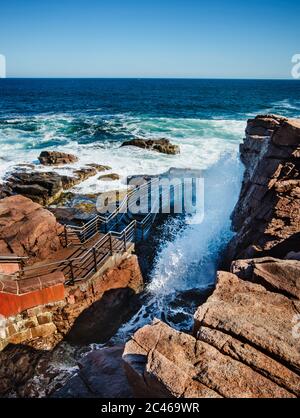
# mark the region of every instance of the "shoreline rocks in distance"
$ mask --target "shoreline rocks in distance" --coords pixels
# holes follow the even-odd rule
[[[78,161],[78,157],[72,154],[62,152],[54,151],[42,151],[39,156],[38,158],[41,164],[44,165],[65,165],[74,163]]]
[[[164,138],[158,139],[145,139],[135,138],[135,139],[124,142],[121,146],[121,147],[128,146],[133,146],[149,150],[157,151],[157,152],[171,155],[175,155],[180,153],[180,149],[178,145],[172,144],[169,139]]]
[[[121,178],[119,174],[115,173],[112,173],[108,174],[100,175],[98,178],[98,180],[105,181],[116,181],[120,179]]]

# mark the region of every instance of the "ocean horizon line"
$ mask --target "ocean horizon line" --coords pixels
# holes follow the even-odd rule
[[[32,77],[30,76],[26,77],[12,76],[8,76],[4,78],[0,78],[0,80],[40,80],[44,79],[49,80],[87,80],[182,80],[186,81],[189,80],[193,81],[198,80],[218,80],[222,81],[226,80],[237,81],[292,81],[290,82],[300,81],[291,77],[287,78],[278,78],[250,77],[140,77],[136,76],[128,77],[119,77],[103,76],[99,77],[77,76],[42,76]]]

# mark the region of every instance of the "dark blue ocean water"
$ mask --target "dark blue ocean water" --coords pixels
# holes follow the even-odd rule
[[[15,151],[37,150],[47,147],[74,145],[108,141],[116,142],[136,136],[166,136],[171,138],[193,138],[200,137],[230,139],[229,125],[224,123],[227,132],[215,131],[219,126],[212,121],[242,121],[244,124],[246,119],[259,113],[275,113],[293,117],[300,116],[300,81],[235,80],[126,79],[125,79],[0,79],[0,155],[10,158],[12,150],[15,157]]]
[[[59,112],[99,112],[104,115],[126,113],[155,117],[179,117],[208,119],[212,118],[229,119],[241,119],[250,114],[261,112],[273,111],[290,116],[294,116],[295,111],[300,112],[300,82],[292,80],[288,81],[270,80],[220,80],[142,79],[1,79],[0,84],[0,116],[4,117],[9,114],[16,115],[34,115],[42,113]]]

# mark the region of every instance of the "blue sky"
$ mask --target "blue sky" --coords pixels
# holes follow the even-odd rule
[[[237,0],[86,0],[11,0],[2,2],[0,10],[0,54],[6,55],[8,76],[17,77],[169,77],[290,78],[292,56],[300,51],[300,2],[291,0],[255,0],[251,1]]]

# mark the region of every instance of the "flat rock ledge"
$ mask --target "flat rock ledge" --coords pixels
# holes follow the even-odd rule
[[[141,139],[137,138],[132,140],[124,142],[121,146],[133,146],[145,149],[150,150],[156,151],[161,153],[175,155],[180,153],[180,149],[178,145],[175,145],[170,142],[169,139],[161,138],[163,139]]]
[[[96,176],[97,174],[111,169],[111,167],[97,164],[88,164],[85,166],[71,171],[69,175],[63,175],[54,171],[50,172],[37,171],[27,167],[18,167],[18,169],[9,175],[2,186],[0,186],[0,198],[19,194],[29,198],[35,202],[44,205],[50,205],[59,200],[65,191],[70,189],[91,177]]]
[[[219,272],[216,290],[206,303],[198,309],[195,315],[194,336],[178,332],[158,320],[136,332],[132,339],[127,343],[123,354],[127,375],[135,396],[201,398],[221,397],[234,398],[291,398],[300,396],[300,339],[295,338],[293,331],[295,320],[300,311],[300,303],[298,299],[290,299],[280,293],[271,292],[261,285],[242,280],[236,275],[226,272]]]

